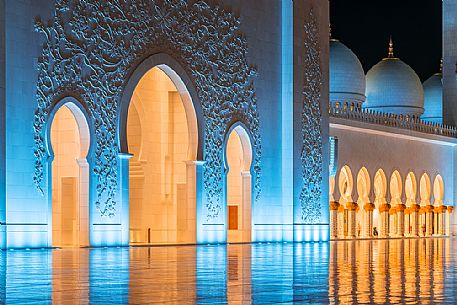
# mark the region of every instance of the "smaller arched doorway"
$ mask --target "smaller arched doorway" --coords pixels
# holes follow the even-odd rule
[[[405,205],[401,202],[402,190],[402,179],[400,174],[397,170],[392,173],[390,180],[391,209],[390,212],[390,223],[389,230],[391,236],[404,236],[404,215]]]
[[[81,109],[74,102],[67,102],[58,108],[53,117],[50,130],[52,169],[52,247],[70,247],[89,246],[89,166],[86,158],[88,154],[90,142],[90,134],[87,121]]]
[[[436,216],[434,220],[434,234],[439,235],[443,235],[444,233],[445,219],[445,215],[446,207],[443,206],[444,189],[444,185],[442,177],[438,174],[435,178],[433,187],[434,201],[435,211],[434,215]]]
[[[227,242],[251,242],[252,204],[251,170],[252,156],[252,148],[249,136],[245,129],[240,125],[236,125],[229,134],[226,144],[225,156],[227,172],[226,180],[227,224]]]
[[[433,207],[430,202],[431,190],[431,184],[430,179],[427,173],[425,173],[421,176],[420,183],[420,210],[419,214],[420,234],[423,236],[428,236],[432,235],[433,229]]]
[[[408,235],[417,236],[418,228],[417,229],[418,221],[418,207],[416,203],[417,189],[417,183],[416,178],[413,172],[409,172],[406,178],[405,183],[406,207],[407,207],[406,211],[405,220],[405,233]]]
[[[340,196],[340,202],[341,208],[338,216],[339,236],[344,237],[348,236],[351,237],[356,237],[356,216],[357,204],[354,203],[352,198],[353,186],[353,179],[352,172],[349,166],[346,165],[341,168],[339,176],[338,181]]]
[[[375,208],[373,215],[373,235],[380,234],[378,235],[385,238],[388,234],[388,212],[390,207],[387,203],[386,199],[387,189],[387,181],[386,176],[383,170],[379,169],[376,173],[374,178]]]
[[[357,176],[357,188],[358,198],[357,202],[359,207],[358,215],[357,216],[358,220],[357,229],[357,237],[366,236],[371,236],[373,228],[373,211],[374,205],[370,202],[369,197],[371,185],[370,182],[370,177],[368,171],[365,167],[362,167],[359,172]]]

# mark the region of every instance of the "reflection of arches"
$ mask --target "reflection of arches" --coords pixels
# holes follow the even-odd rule
[[[225,163],[227,170],[227,212],[228,229],[227,234],[227,242],[251,242],[251,236],[252,198],[251,175],[252,151],[251,141],[248,134],[242,125],[236,124],[230,131],[226,140],[225,159]]]
[[[66,98],[56,105],[50,116],[51,122],[48,137],[50,159],[53,160],[51,169],[52,197],[52,246],[89,246],[89,165],[87,161],[90,144],[90,135],[88,123],[83,109],[75,99]]]
[[[434,204],[437,205],[443,205],[444,189],[444,184],[441,175],[437,175],[434,180],[433,192],[434,196]]]
[[[406,204],[408,207],[416,203],[417,185],[416,179],[414,174],[413,172],[409,172],[406,178],[405,183]]]
[[[354,201],[352,199],[353,182],[352,173],[350,168],[347,164],[341,168],[339,176],[339,183],[340,199],[340,203],[343,204]]]
[[[133,156],[129,162],[130,242],[141,243],[191,243],[195,241],[196,220],[195,169],[189,161],[194,161],[197,156],[198,136],[196,115],[190,95],[180,77],[170,68],[163,64],[146,71],[139,80],[134,90],[128,111],[126,136],[128,136],[128,147]]]
[[[425,173],[421,176],[420,183],[420,200],[421,198],[420,204],[423,206],[429,205],[430,203],[430,196],[431,192],[430,179],[427,173]]]

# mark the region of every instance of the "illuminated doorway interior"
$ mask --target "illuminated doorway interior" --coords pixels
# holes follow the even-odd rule
[[[191,194],[195,187],[194,182],[190,179],[189,164],[188,160],[195,160],[196,148],[196,116],[189,96],[178,76],[169,67],[155,67],[147,72],[140,80],[133,94],[129,107],[127,123],[127,132],[129,152],[133,155],[130,160],[129,172],[130,220],[130,243],[155,243],[159,244],[180,243],[195,243],[195,194]]]
[[[227,221],[228,225],[227,238],[227,242],[251,242],[251,211],[252,207],[251,180],[251,175],[250,170],[252,159],[252,150],[248,134],[241,126],[236,126],[229,135],[226,147],[226,158],[228,170],[227,177]]]
[[[89,167],[86,158],[88,152],[90,137],[87,122],[81,110],[74,103],[65,103],[56,113],[52,122],[51,129],[51,142],[54,158],[52,164],[52,245],[56,247],[76,247],[89,245]]]

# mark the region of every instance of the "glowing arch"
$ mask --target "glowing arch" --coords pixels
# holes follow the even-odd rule
[[[409,172],[406,178],[405,183],[406,206],[410,206],[416,203],[417,187],[417,183],[415,175],[413,172]]]
[[[376,172],[374,180],[374,184],[375,202],[376,208],[379,208],[379,205],[384,204],[386,203],[387,185],[387,179],[385,174],[383,170],[381,169],[380,169]]]
[[[439,174],[435,177],[434,182],[433,188],[434,200],[434,204],[437,205],[443,205],[444,191],[444,183],[442,178]]]
[[[357,176],[357,190],[359,198],[363,203],[365,203],[369,202],[369,197],[371,185],[370,181],[370,177],[368,171],[365,167],[362,167],[359,172]]]
[[[89,192],[90,181],[89,174],[89,163],[91,147],[91,135],[86,112],[82,105],[74,98],[68,97],[55,104],[50,114],[46,140],[49,157],[49,186],[51,190],[49,201],[49,227],[52,232],[49,239],[49,244],[56,246],[90,246],[89,230],[90,223]]]
[[[253,153],[252,150],[251,140],[246,128],[240,123],[236,123],[229,129],[225,141],[224,158],[226,173],[226,182],[227,222],[227,242],[251,242],[252,220],[252,178],[251,174],[252,158]]]
[[[167,54],[160,53],[151,56],[146,59],[135,69],[130,77],[122,95],[120,109],[118,125],[118,137],[119,149],[121,153],[128,153],[127,126],[128,110],[137,85],[143,76],[154,67],[156,67],[163,71],[172,81],[178,92],[184,105],[189,133],[189,143],[188,160],[202,160],[203,156],[203,133],[198,131],[203,131],[202,112],[201,106],[196,91],[190,78],[180,64]]]
[[[390,180],[390,188],[391,202],[394,204],[401,204],[402,186],[402,181],[400,173],[397,170],[392,173]]]
[[[353,180],[352,173],[350,168],[347,164],[341,168],[339,176],[339,183],[340,199],[340,203],[343,204],[350,202],[352,202]]]
[[[420,200],[421,198],[420,204],[423,206],[429,205],[430,203],[431,188],[431,184],[430,179],[427,173],[425,173],[421,176],[420,183]]]

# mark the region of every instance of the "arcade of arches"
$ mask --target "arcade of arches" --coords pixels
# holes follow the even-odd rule
[[[451,236],[451,214],[454,207],[444,205],[443,201],[444,195],[444,181],[439,174],[435,176],[432,184],[428,173],[423,173],[420,177],[418,186],[415,172],[409,172],[404,180],[398,171],[394,171],[388,179],[385,172],[381,169],[377,170],[372,181],[367,169],[363,167],[358,171],[355,181],[350,167],[345,164],[336,175],[330,177],[330,234],[332,239],[343,238],[399,237],[406,236]],[[340,197],[335,199],[335,187],[336,181]],[[374,201],[370,202],[371,184],[373,187]],[[358,194],[355,202],[353,196],[354,190]],[[433,193],[433,202],[430,200]],[[390,197],[387,196],[388,188]]]

